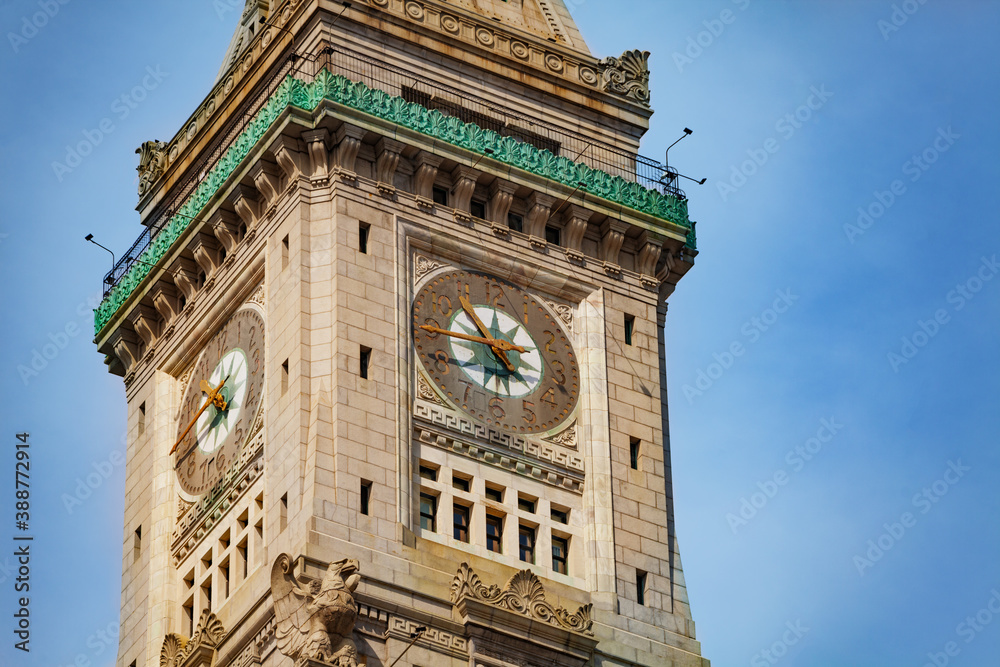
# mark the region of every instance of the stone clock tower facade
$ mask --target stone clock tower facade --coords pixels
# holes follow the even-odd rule
[[[96,313],[96,341],[111,371],[125,379],[129,433],[119,667],[304,666],[494,667],[706,665],[695,637],[673,524],[663,332],[667,298],[698,255],[686,200],[658,164],[636,154],[650,117],[647,52],[600,59],[590,53],[562,0],[249,0],[213,90],[170,141],[145,143],[140,152],[140,213],[146,230],[106,280],[106,297]]]

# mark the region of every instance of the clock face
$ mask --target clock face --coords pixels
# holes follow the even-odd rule
[[[413,336],[418,356],[436,385],[457,406],[477,419],[512,433],[541,433],[555,429],[573,413],[579,397],[579,368],[570,339],[558,320],[540,300],[516,286],[486,274],[456,270],[440,274],[428,282],[416,296],[413,306]]]
[[[175,453],[175,466],[181,486],[187,493],[196,496],[203,494],[215,485],[238,456],[247,437],[261,400],[264,374],[264,322],[253,307],[245,307],[236,313],[209,342],[198,361],[184,394],[178,428],[179,441]]]

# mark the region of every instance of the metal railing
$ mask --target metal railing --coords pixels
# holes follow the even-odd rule
[[[516,113],[501,104],[470,93],[452,88],[363,54],[339,46],[323,45],[315,56],[291,54],[277,65],[271,75],[256,88],[240,114],[232,119],[210,144],[208,149],[168,200],[158,206],[160,210],[135,242],[103,280],[105,297],[125,275],[192,193],[214,164],[218,162],[288,75],[310,83],[324,69],[349,79],[440,111],[551,151],[605,172],[682,199],[686,199],[684,192],[664,181],[665,167],[658,161],[629,152],[602,141],[567,131],[555,124]]]

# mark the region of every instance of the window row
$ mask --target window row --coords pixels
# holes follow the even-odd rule
[[[504,554],[504,543],[505,525],[513,519],[508,516],[486,511],[483,529],[484,544],[489,552]],[[537,557],[539,526],[518,521],[517,525],[518,533],[518,556],[521,561],[531,564],[540,564]],[[453,501],[452,506],[452,536],[454,540],[467,544],[471,543],[473,506]],[[558,574],[569,574],[569,554],[570,536],[554,533],[550,534],[551,556],[551,569]],[[427,492],[420,492],[420,529],[432,533],[438,533],[439,500],[437,496]]]

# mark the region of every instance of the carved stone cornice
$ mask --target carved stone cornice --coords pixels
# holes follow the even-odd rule
[[[547,601],[544,588],[538,577],[529,570],[520,571],[510,579],[502,589],[495,584],[487,587],[467,563],[463,562],[451,585],[451,602],[458,607],[465,599],[470,598],[503,609],[573,632],[593,636],[592,603],[582,606],[573,614],[561,607],[556,607]]]
[[[584,481],[584,461],[579,453],[543,440],[537,440],[498,431],[477,422],[463,418],[444,406],[418,401],[414,406],[414,416],[419,423],[414,424],[414,434],[419,442],[461,455],[576,493],[581,493]]]

